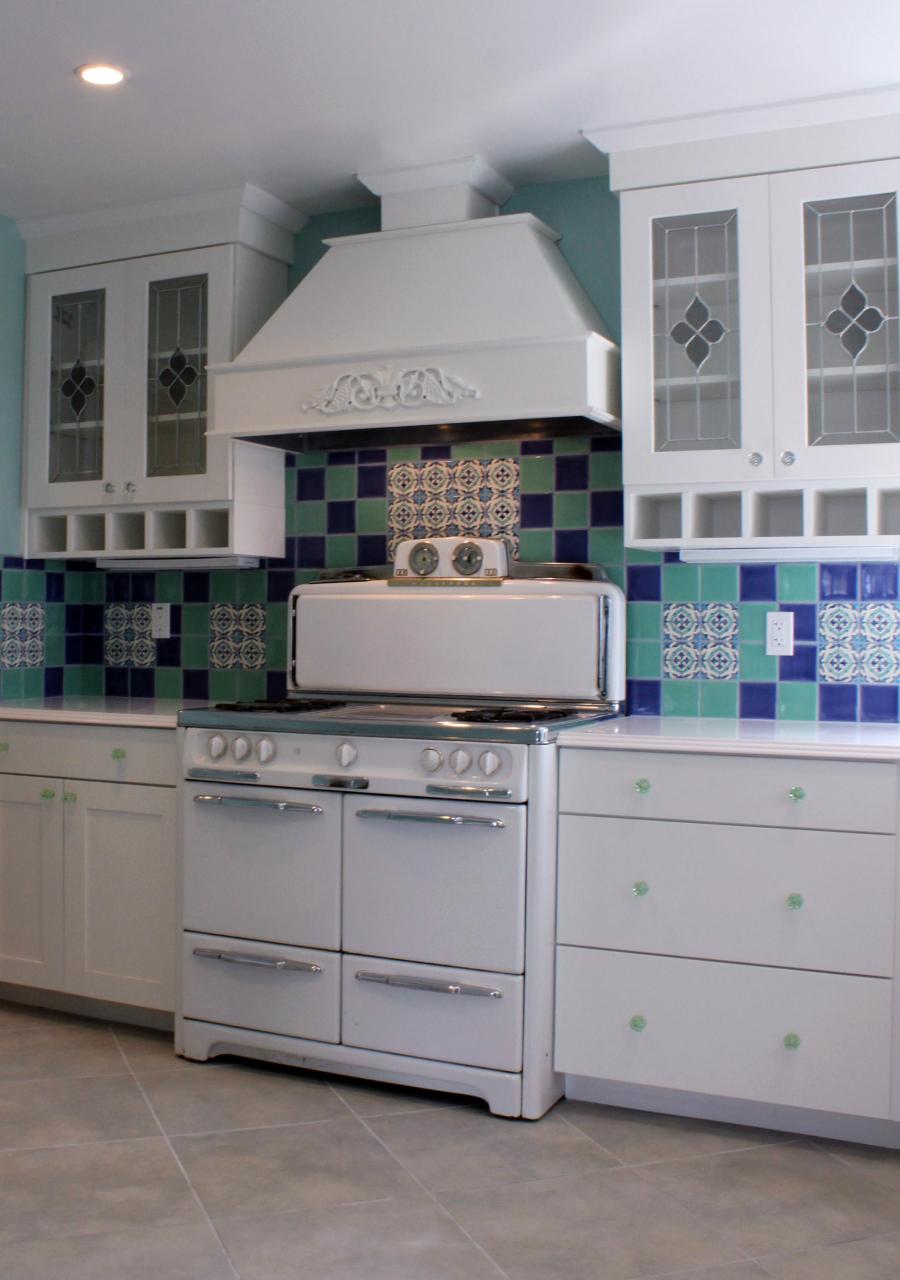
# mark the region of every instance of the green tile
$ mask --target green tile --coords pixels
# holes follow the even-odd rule
[[[46,576],[44,572],[36,570],[26,570],[23,574],[23,589],[25,593],[23,599],[31,601],[44,601],[46,597]]]
[[[86,696],[99,696],[103,694],[105,681],[104,676],[104,668],[100,666],[82,666],[81,671],[81,693]]]
[[[723,718],[736,718],[738,709],[738,681],[700,681],[700,715],[705,716]]]
[[[387,453],[388,463],[393,464],[401,462],[420,461],[420,450],[414,446],[395,446],[388,448]]]
[[[743,642],[740,647],[740,679],[746,681],[769,682],[773,681],[777,678],[778,666],[777,657],[766,655],[764,644],[747,643]]]
[[[237,696],[237,672],[232,670],[211,670],[209,674],[209,696],[212,701],[235,700]]]
[[[299,511],[302,504],[294,502],[288,501],[285,510],[285,532],[286,536],[296,536],[300,531],[298,525]]]
[[[238,574],[237,593],[237,600],[241,603],[265,603],[267,596],[267,575],[265,570],[243,570]]]
[[[215,603],[236,603],[238,598],[238,570],[213,570],[210,574],[210,602]]]
[[[482,456],[487,457],[516,457],[518,453],[515,441],[501,441],[487,442],[482,445]]]
[[[82,680],[83,668],[79,666],[73,666],[69,667],[65,667],[63,673],[63,694],[69,696],[82,694]]]
[[[739,599],[739,577],[737,565],[724,564],[722,565],[704,565],[700,567],[700,599],[704,601],[735,602]]]
[[[630,639],[635,640],[642,639],[659,641],[662,634],[662,603],[650,602],[632,602],[627,605],[627,634]]]
[[[183,634],[181,642],[181,658],[183,666],[190,669],[206,669],[209,665],[209,642],[207,634],[200,635],[194,634]]]
[[[328,536],[326,540],[326,568],[342,568],[355,566],[357,561],[356,552],[356,537],[352,534],[334,534]]]
[[[105,574],[101,571],[89,571],[78,574],[82,579],[82,603],[103,603],[105,599],[105,591],[106,587]]]
[[[766,613],[773,610],[773,605],[765,603],[746,603],[740,605],[740,644],[764,644],[766,631]]]
[[[301,452],[296,455],[297,459],[297,469],[307,468],[322,467],[326,465],[327,461],[327,455],[325,452],[313,451],[305,453]],[[291,469],[287,469],[287,473],[290,474]]]
[[[618,489],[622,487],[622,454],[617,452],[591,454],[589,466],[590,488],[598,490],[605,490]]]
[[[168,571],[159,571],[156,575],[155,596],[156,602],[181,603],[183,596],[183,574],[179,571],[170,570]]]
[[[356,527],[358,533],[367,534],[384,534],[388,527],[387,512],[387,500],[380,498],[357,499],[356,508]]]
[[[657,641],[639,640],[629,642],[627,648],[627,672],[629,677],[633,679],[645,678],[650,679],[660,679],[662,667],[662,645]]]
[[[554,485],[554,465],[552,457],[542,456],[526,456],[521,458],[520,467],[520,485],[522,493],[552,492]]]
[[[525,562],[540,562],[553,561],[553,535],[551,530],[533,530],[521,530],[519,537],[519,558]]]
[[[3,599],[7,601],[22,601],[28,598],[25,592],[25,574],[23,570],[4,569],[2,573],[2,585]]]
[[[23,696],[29,698],[43,697],[44,689],[44,676],[43,669],[26,669],[23,673]],[[57,663],[52,665],[61,665]]]
[[[662,715],[695,716],[699,715],[701,681],[687,680],[664,680],[661,685],[662,695]]]
[[[267,605],[266,635],[267,667],[271,670],[285,670],[287,663],[287,604],[277,602]]]
[[[584,454],[589,452],[590,446],[590,440],[586,437],[576,437],[563,437],[555,439],[555,454]]]
[[[45,572],[65,572],[67,568],[67,562],[62,560],[46,560],[44,563]]]
[[[558,529],[578,529],[585,528],[589,522],[588,504],[589,500],[587,492],[556,492],[554,500],[554,527]]]
[[[356,497],[357,474],[356,468],[352,466],[330,466],[326,468],[325,485],[326,498],[330,500],[348,500]]]
[[[292,502],[296,500],[296,486],[295,473],[290,470],[286,470],[284,474],[284,491],[285,503],[289,506]]]
[[[61,634],[50,634],[45,631],[45,664],[50,667],[59,667],[65,665],[65,636]]]
[[[777,719],[782,720],[816,720],[818,712],[818,686],[814,683],[785,682],[778,685],[777,694]]]
[[[455,444],[451,446],[451,457],[456,460],[470,458],[480,458],[484,456],[484,445],[476,442],[469,442],[465,443]]]
[[[626,573],[624,568],[616,566],[606,566],[607,574],[610,582],[624,592],[626,591]]]
[[[24,696],[24,677],[25,673],[23,669],[3,671],[0,686],[3,698],[20,698]]]
[[[157,668],[155,679],[155,694],[156,698],[182,699],[182,670],[177,668]]]
[[[325,532],[326,524],[326,505],[324,501],[302,501],[293,505],[293,510],[295,517],[295,533],[300,534],[320,534]]]
[[[266,692],[266,672],[262,670],[239,670],[235,673],[237,678],[236,682],[237,698],[244,700],[251,700],[263,698]]]
[[[65,577],[64,590],[64,598],[66,603],[82,603],[84,594],[84,580],[88,575],[78,572],[68,572]],[[3,570],[3,598],[8,599],[9,584],[8,579],[12,571]]]
[[[663,561],[663,552],[627,547],[625,550],[626,564],[661,564]]]
[[[66,631],[65,616],[65,605],[61,603],[46,603],[45,610],[45,636],[64,636]]]
[[[606,566],[623,564],[625,556],[623,541],[623,530],[619,528],[604,528],[589,530],[589,559],[591,563]]]
[[[669,563],[662,566],[662,592],[664,601],[698,601],[700,597],[700,574],[698,565],[676,564]]]
[[[818,566],[814,564],[780,564],[776,566],[778,600],[784,602],[815,602],[818,598]]]
[[[205,603],[189,603],[182,606],[182,635],[199,635],[207,638],[209,629],[209,605]]]

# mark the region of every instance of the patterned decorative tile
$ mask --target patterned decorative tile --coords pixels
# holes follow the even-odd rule
[[[247,671],[259,671],[266,667],[266,612],[264,606],[257,603],[240,605],[222,603],[213,605],[210,611],[209,626],[210,630],[209,649],[210,667],[221,671],[239,669]]]
[[[895,685],[900,679],[900,604],[892,599],[858,602],[831,599],[818,607],[818,627],[820,640],[818,658],[818,677],[823,684]]]
[[[32,669],[42,667],[45,660],[45,605],[35,602],[10,602],[0,605],[0,668],[7,670]]]
[[[439,459],[418,462],[404,461],[394,463],[388,470],[388,527],[390,555],[402,539],[447,535],[505,537],[516,551],[518,544],[517,528],[520,514],[519,481],[519,460],[512,457],[472,457],[454,461]]]
[[[740,619],[738,607],[733,603],[718,601],[702,603],[680,601],[663,606],[663,632],[664,638],[663,675],[670,680],[705,680],[724,681],[737,679],[739,672],[738,634]]]
[[[134,604],[115,603],[106,606],[104,614],[104,661],[107,666],[121,668],[151,668],[155,666],[157,657],[155,641],[151,637],[151,609],[148,603]]]

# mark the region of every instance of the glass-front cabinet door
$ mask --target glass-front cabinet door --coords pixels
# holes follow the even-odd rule
[[[886,161],[772,176],[772,267],[776,446],[776,475],[779,479],[869,477],[900,473],[900,335],[898,331],[898,198],[900,162]]]
[[[770,478],[772,431],[768,189],[767,178],[748,178],[622,193],[623,365],[623,431],[626,435],[625,478],[629,484],[723,481]]]

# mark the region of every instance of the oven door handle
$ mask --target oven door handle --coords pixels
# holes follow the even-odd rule
[[[493,799],[509,799],[512,795],[512,790],[503,788],[482,787],[471,785],[459,785],[427,784],[425,789],[427,794],[436,796]]]
[[[379,819],[456,826],[474,826],[501,829],[505,829],[505,823],[497,819],[473,816],[422,813],[414,811],[362,809],[357,811],[357,817],[364,819]]]
[[[492,998],[501,999],[504,993],[499,989],[468,984],[456,983],[396,974],[388,974],[369,971],[356,971],[355,980],[402,988],[448,995],[457,995]]]
[[[314,786],[346,791],[365,790],[369,788],[369,778],[357,776],[314,774],[311,782]]]
[[[201,804],[209,804],[227,807],[246,808],[272,810],[282,813],[300,813],[318,815],[323,814],[323,808],[316,804],[268,799],[261,799],[239,796],[226,796],[210,794],[198,794],[193,797],[194,803]]]
[[[187,772],[187,778],[192,780],[250,782],[259,781],[260,775],[258,771],[227,769],[203,768],[189,768]]]
[[[314,963],[249,952],[238,952],[202,947],[194,947],[193,952],[194,957],[219,960],[224,962],[269,968],[281,971],[300,971],[314,973],[322,973],[322,966]]]

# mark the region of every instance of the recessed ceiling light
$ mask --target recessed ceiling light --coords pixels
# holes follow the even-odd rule
[[[87,64],[76,68],[75,74],[90,85],[104,87],[111,87],[121,84],[127,77],[127,72],[122,68],[106,64]]]

